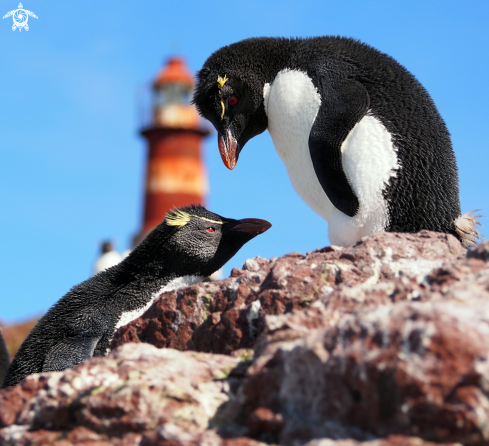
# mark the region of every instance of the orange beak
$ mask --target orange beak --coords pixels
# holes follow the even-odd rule
[[[236,165],[237,161],[237,153],[236,149],[238,144],[232,132],[228,128],[225,135],[218,134],[218,145],[220,154],[223,162],[228,169],[233,170]]]

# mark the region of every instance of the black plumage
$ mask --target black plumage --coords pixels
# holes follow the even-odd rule
[[[6,345],[3,337],[1,327],[0,330],[0,382],[2,382],[6,375],[10,362],[10,356]]]
[[[78,364],[87,358],[106,354],[117,325],[123,314],[137,312],[146,307],[164,287],[168,287],[178,279],[187,276],[207,277],[219,269],[247,242],[270,227],[270,223],[263,220],[251,219],[236,220],[224,218],[199,206],[194,206],[174,210],[167,214],[166,219],[159,225],[120,263],[74,287],[52,307],[33,329],[19,349],[8,370],[3,387],[14,386],[26,376],[33,373],[64,370]]]
[[[341,163],[341,146],[355,125],[368,114],[374,116],[389,133],[398,158],[399,170],[388,181],[382,192],[388,211],[388,218],[383,231],[417,232],[424,229],[453,234],[466,244],[474,238],[466,237],[456,223],[457,219],[466,217],[465,229],[473,236],[478,234],[470,217],[461,216],[460,209],[457,166],[448,130],[429,94],[410,72],[391,57],[359,41],[338,37],[317,37],[313,38],[252,38],[223,47],[209,57],[198,74],[198,81],[194,96],[194,102],[202,116],[210,120],[218,131],[219,147],[224,162],[228,168],[234,168],[242,149],[248,140],[267,129],[268,121],[264,103],[264,86],[272,84],[278,73],[285,69],[305,72],[321,96],[321,104],[308,139],[310,155],[317,178],[332,204],[347,216],[354,217],[359,210],[359,201]]]

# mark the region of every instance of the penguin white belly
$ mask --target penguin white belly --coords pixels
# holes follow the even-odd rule
[[[157,298],[164,292],[171,291],[179,288],[193,285],[202,281],[205,278],[201,276],[182,276],[184,277],[177,278],[171,281],[153,294],[147,304],[134,310],[122,313],[120,318],[115,328],[115,330],[125,325],[126,325],[146,312]]]
[[[285,69],[279,72],[272,84],[266,84],[264,90],[264,102],[268,120],[268,129],[278,154],[286,166],[290,179],[295,190],[313,210],[328,221],[329,240],[332,244],[345,246],[352,245],[362,237],[385,229],[388,223],[387,205],[382,192],[391,176],[395,176],[399,167],[396,152],[389,133],[378,119],[369,114],[357,123],[341,146],[343,169],[359,201],[359,210],[353,218],[335,208],[327,196],[318,180],[311,160],[308,142],[311,129],[321,104],[321,97],[307,74],[303,72]]]

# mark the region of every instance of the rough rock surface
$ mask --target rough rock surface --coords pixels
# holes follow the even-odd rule
[[[353,247],[343,248],[331,246],[305,255],[294,253],[269,261],[259,257],[247,260],[242,269],[234,268],[229,279],[216,282],[209,282],[163,294],[159,301],[140,318],[119,329],[112,343],[112,349],[126,342],[147,342],[157,346],[227,354],[236,349],[252,347],[261,329],[262,314],[279,315],[307,307],[314,300],[327,296],[338,286],[347,291],[360,284],[365,287],[380,283],[390,284],[399,278],[401,271],[405,290],[399,289],[394,299],[400,300],[419,297],[408,296],[408,291],[419,281],[428,273],[445,261],[465,255],[465,251],[456,239],[447,235],[423,232],[418,235],[380,233]],[[354,299],[331,303],[345,314],[364,304]],[[372,305],[390,303],[392,299],[384,292],[376,298],[372,296]]]
[[[204,283],[164,294],[142,317],[119,329],[112,343],[114,350],[107,358],[95,358],[70,371],[33,375],[15,387],[0,391],[0,444],[183,445],[246,445],[271,444],[319,446],[386,446],[448,444],[489,445],[489,241],[467,253],[452,236],[424,231],[418,234],[376,234],[349,248],[329,247],[305,255],[293,253],[275,260],[251,259],[224,281]]]
[[[180,437],[184,440],[197,444],[202,441],[202,436],[221,405],[228,400],[228,390],[233,381],[229,373],[239,365],[240,360],[229,356],[198,353],[182,353],[172,349],[159,349],[147,344],[127,344],[106,358],[95,358],[70,371],[31,375],[17,386],[3,390],[0,394],[0,426],[10,426],[1,430],[0,438],[5,442],[17,442],[21,444],[44,444],[51,441],[68,441],[96,439],[102,441],[110,439],[115,444],[137,444]],[[5,410],[6,402],[15,403],[9,409]],[[208,436],[216,435],[209,431]]]

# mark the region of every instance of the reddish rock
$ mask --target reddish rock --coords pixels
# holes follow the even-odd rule
[[[255,360],[239,390],[237,401],[228,408],[229,416],[240,422],[254,419],[256,409],[267,408],[283,417],[284,426],[280,436],[280,444],[298,444],[316,437],[367,439],[371,435],[382,437],[391,434],[402,434],[439,442],[461,442],[465,445],[489,444],[489,343],[489,267],[477,258],[484,258],[489,247],[487,243],[466,259],[460,259],[432,271],[420,282],[400,276],[387,283],[383,280],[367,286],[361,283],[353,287],[341,285],[303,311],[279,316],[266,316],[264,333],[255,347]]]
[[[424,231],[418,234],[376,234],[349,248],[329,247],[303,255],[296,252],[275,260],[249,259],[241,269],[234,268],[230,278],[219,282],[209,282],[164,294],[141,318],[118,330],[112,345],[115,349],[107,358],[95,358],[65,372],[33,375],[15,387],[0,391],[0,445],[179,445],[256,446],[266,443],[315,446],[423,446],[463,444],[470,446],[489,444],[489,264],[489,242],[467,253],[452,236]],[[212,353],[180,352],[166,347]],[[130,340],[139,344],[122,345]]]
[[[217,282],[208,282],[172,292],[163,293],[159,300],[141,317],[117,331],[111,346],[115,348],[127,342],[146,342],[161,348],[168,347],[184,350],[189,349],[198,351],[229,354],[233,350],[252,347],[261,329],[262,316],[266,314],[279,315],[306,307],[316,300],[329,294],[338,286],[351,287],[361,284],[389,283],[399,278],[395,296],[386,296],[381,291],[380,301],[402,300],[410,298],[409,292],[421,293],[416,282],[445,261],[464,256],[466,251],[453,236],[423,231],[417,235],[411,234],[380,233],[368,238],[349,248],[329,247],[305,255],[292,253],[270,262],[259,257],[247,260],[242,269],[234,269],[229,279]],[[362,303],[352,299],[344,309],[346,313]],[[377,299],[372,295],[371,300]]]
[[[248,348],[253,346],[257,329],[249,325],[250,320],[248,306],[257,299],[260,286],[270,269],[269,262],[264,259],[258,258],[247,261],[257,271],[243,271],[241,275],[218,282],[205,282],[196,286],[166,293],[141,317],[117,331],[110,348],[114,348],[127,342],[147,342],[159,347],[170,347],[182,350],[191,349],[205,352],[228,353],[239,348]]]
[[[351,439],[341,440],[334,440],[326,439],[314,440],[304,445],[305,446],[463,446],[458,443],[435,443],[424,441],[417,437],[409,437],[398,435],[394,435],[389,437],[363,442],[359,442]]]
[[[219,407],[228,400],[229,374],[240,362],[239,358],[191,352],[181,352],[171,349],[158,349],[146,344],[127,344],[104,358],[95,358],[84,363],[72,370],[61,372],[31,375],[18,385],[0,392],[0,413],[10,415],[3,417],[0,433],[0,445],[19,440],[18,435],[29,444],[47,444],[68,439],[59,432],[70,432],[72,442],[89,440],[91,436],[101,442],[124,437],[124,444],[137,443],[135,439],[150,436],[153,431],[158,435],[161,430],[187,436],[190,441],[197,441],[209,427]]]

